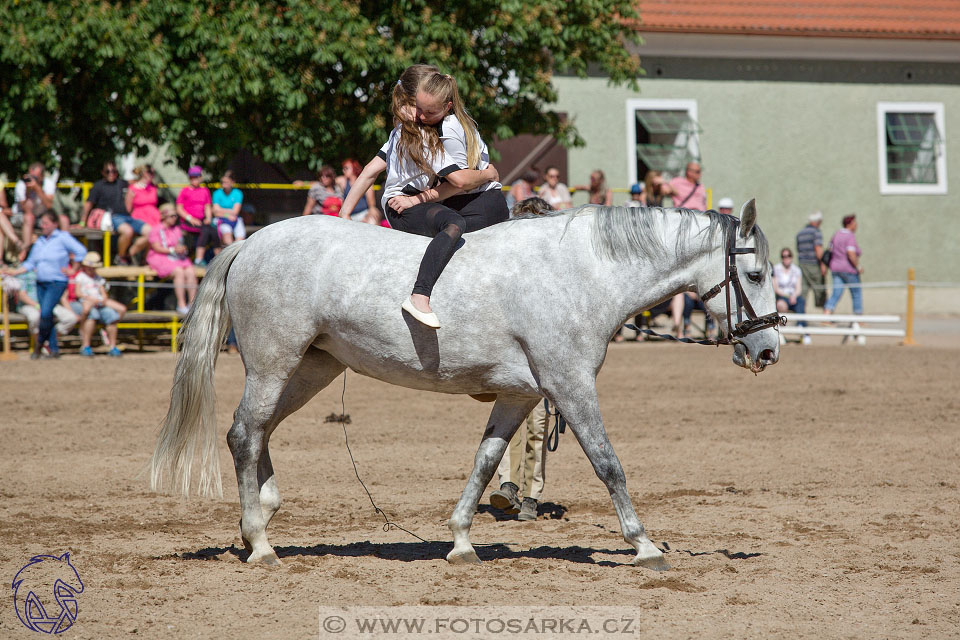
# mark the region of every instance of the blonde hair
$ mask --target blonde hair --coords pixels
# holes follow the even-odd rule
[[[135,167],[132,171],[135,176],[139,179],[143,177],[144,173],[148,171],[153,172],[153,167],[149,164],[144,164]]]
[[[654,179],[662,176],[661,172],[654,170],[648,170],[644,179],[644,191],[647,195],[649,205],[649,198],[658,196],[659,195],[654,185]]]
[[[429,175],[434,173],[424,154],[425,141],[432,158],[442,149],[439,139],[434,130],[431,141],[430,136],[424,137],[424,131],[411,116],[410,109],[415,109],[416,95],[424,78],[439,71],[436,66],[424,64],[415,64],[405,69],[393,88],[391,106],[394,118],[394,124],[400,126],[400,136],[397,147],[399,157],[410,159],[420,170]]]
[[[480,158],[480,143],[476,124],[466,111],[459,93],[456,79],[452,75],[436,72],[423,79],[419,89],[445,103],[452,103],[452,111],[466,134],[466,145],[468,169],[478,169]]]
[[[176,213],[176,209],[173,203],[165,203],[161,205],[158,208],[161,218],[170,213]]]

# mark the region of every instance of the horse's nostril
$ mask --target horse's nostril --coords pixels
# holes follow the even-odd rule
[[[766,349],[761,352],[760,356],[760,360],[767,363],[771,363],[776,361],[776,359],[773,350],[769,349]]]

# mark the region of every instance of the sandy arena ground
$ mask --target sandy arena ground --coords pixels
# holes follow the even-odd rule
[[[174,363],[170,353],[129,354],[120,361],[64,356],[61,360],[0,363],[4,405],[0,415],[1,575],[9,582],[32,555],[69,553],[85,585],[78,621],[63,638],[317,638],[319,605],[616,605],[636,620],[642,638],[943,638],[960,636],[960,358],[960,340],[898,348],[892,339],[873,339],[866,347],[826,345],[784,347],[781,363],[756,377],[731,365],[729,348],[631,343],[612,345],[598,384],[607,430],[626,471],[630,493],[651,538],[664,549],[673,569],[660,573],[633,567],[609,498],[569,431],[548,461],[545,501],[537,522],[498,519],[483,501],[472,532],[483,566],[453,568],[442,559],[452,546],[445,524],[464,484],[490,406],[467,398],[408,391],[350,373],[345,386],[350,439],[361,475],[380,506],[397,522],[432,542],[423,543],[400,530],[385,532],[353,472],[340,426],[323,420],[340,407],[341,381],[335,383],[277,429],[271,449],[285,503],[268,532],[284,564],[277,568],[245,565],[238,535],[239,505],[229,452],[222,446],[224,501],[152,495],[141,473],[153,448],[155,428],[165,412]],[[218,366],[219,429],[225,435],[243,386],[240,358],[223,355]],[[0,638],[37,637],[20,625],[8,590],[0,615]]]

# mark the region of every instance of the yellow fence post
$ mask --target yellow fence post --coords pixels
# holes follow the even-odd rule
[[[145,302],[144,298],[145,296],[145,290],[144,286],[145,278],[143,272],[137,276],[137,312],[142,313],[144,312]]]
[[[17,359],[17,355],[11,351],[10,344],[10,331],[9,316],[7,300],[7,293],[0,288],[0,307],[2,307],[3,346],[2,354],[0,352],[0,361],[12,361]]]
[[[912,267],[908,269],[907,292],[906,325],[905,332],[905,337],[901,344],[911,346],[916,345],[913,335],[914,331],[915,271]]]
[[[102,236],[103,240],[103,254],[102,258],[105,267],[111,267],[111,233],[108,231],[104,231]]]

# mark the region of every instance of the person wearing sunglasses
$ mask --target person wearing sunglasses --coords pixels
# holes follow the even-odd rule
[[[773,284],[776,297],[777,312],[782,313],[789,311],[796,313],[805,313],[805,301],[801,294],[802,278],[802,271],[793,261],[793,252],[786,247],[781,250],[781,262],[775,265],[773,269]],[[805,345],[810,344],[811,340],[809,334],[804,334],[801,341]],[[799,326],[806,326],[806,322],[800,321]]]

